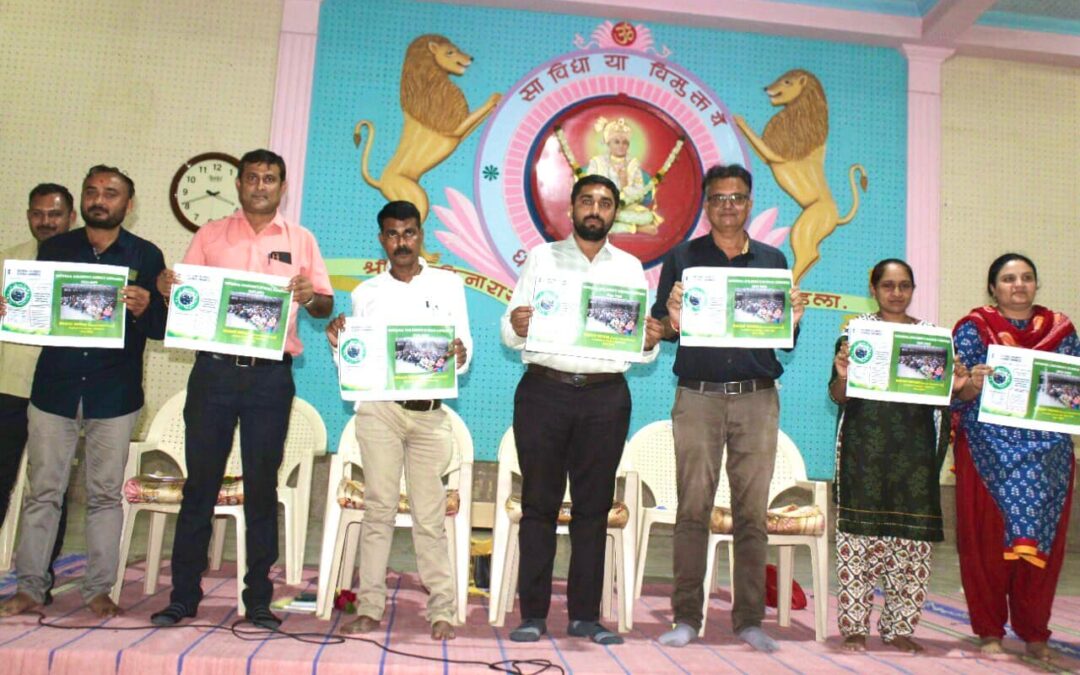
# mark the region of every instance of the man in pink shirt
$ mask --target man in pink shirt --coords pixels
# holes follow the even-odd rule
[[[247,619],[258,626],[274,630],[281,622],[269,610],[273,590],[268,571],[278,556],[276,476],[282,459],[294,391],[291,362],[304,349],[297,335],[296,317],[301,306],[315,319],[330,316],[333,306],[333,289],[313,233],[277,212],[287,186],[284,159],[269,150],[254,150],[242,156],[237,184],[241,206],[232,216],[203,225],[192,241],[182,263],[250,271],[288,277],[294,305],[287,328],[286,352],[282,361],[199,352],[189,379],[184,414],[186,431],[185,454],[188,471],[175,536],[172,558],[173,589],[169,606],[150,617],[155,626],[170,626],[195,615],[202,597],[201,577],[206,568],[213,513],[237,423],[240,429],[248,567],[243,595]],[[158,288],[167,299],[177,276],[168,268],[159,275]]]

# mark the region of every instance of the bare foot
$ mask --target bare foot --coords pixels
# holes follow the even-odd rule
[[[431,624],[431,636],[433,640],[450,640],[455,638],[455,632],[453,626],[447,621],[439,620]]]
[[[901,651],[914,654],[924,651],[924,647],[909,637],[905,636],[897,636],[889,640],[882,640],[887,644]]]
[[[852,635],[845,638],[842,645],[842,648],[847,651],[856,652],[864,652],[866,649],[866,637],[862,635]]]
[[[343,634],[350,634],[369,633],[379,627],[380,621],[371,617],[364,615],[360,615],[357,619],[343,626],[340,631]]]
[[[103,593],[94,597],[87,603],[87,607],[96,615],[101,618],[110,618],[118,616],[123,613],[121,608],[112,601],[108,594]]]
[[[0,603],[0,617],[5,617],[17,615],[38,608],[42,605],[37,602],[27,594],[23,592],[17,592],[15,595]]]
[[[1026,645],[1026,652],[1028,656],[1048,663],[1052,661],[1053,653],[1048,646],[1047,642],[1028,642]]]
[[[987,637],[980,640],[981,645],[980,650],[983,655],[999,655],[1005,653],[1000,638],[992,637]]]

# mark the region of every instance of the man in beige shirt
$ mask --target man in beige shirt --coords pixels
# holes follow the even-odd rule
[[[39,347],[0,341],[0,523],[6,518],[12,490],[17,479],[19,466],[28,436],[28,404],[37,360],[40,351]],[[33,188],[29,195],[27,218],[32,239],[0,252],[0,269],[6,260],[36,260],[39,244],[55,235],[66,232],[77,222],[72,195],[66,187],[52,183],[42,183]],[[65,498],[52,558],[54,562],[60,551],[66,525],[67,503]],[[51,603],[51,593],[47,592],[45,605]],[[50,564],[50,577],[54,573]]]

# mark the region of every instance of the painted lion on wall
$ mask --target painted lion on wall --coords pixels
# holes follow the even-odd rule
[[[784,74],[764,89],[772,105],[783,107],[768,122],[760,138],[741,117],[735,116],[736,123],[754,150],[770,168],[778,185],[804,209],[791,228],[791,244],[795,257],[792,273],[795,285],[820,258],[820,243],[838,227],[854,219],[859,206],[859,195],[855,177],[859,173],[862,190],[867,190],[867,172],[861,164],[854,164],[848,169],[853,201],[849,212],[841,218],[824,174],[825,149],[828,133],[828,107],[823,87],[815,76],[806,70],[796,69]]]
[[[359,121],[354,130],[354,143],[360,147],[364,127],[370,131],[362,152],[361,173],[366,183],[378,190],[388,200],[405,200],[417,205],[423,223],[429,213],[429,200],[426,192],[419,182],[422,176],[453,153],[464,138],[476,129],[492,111],[501,98],[499,93],[493,93],[481,107],[470,113],[466,96],[449,76],[462,76],[474,60],[443,35],[426,34],[413,39],[406,51],[400,83],[400,100],[404,123],[396,151],[376,181],[369,172],[368,162],[375,135],[375,125],[369,120]],[[429,260],[434,256],[424,253]]]

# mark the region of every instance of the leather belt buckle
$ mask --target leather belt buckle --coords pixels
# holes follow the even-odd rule
[[[739,381],[735,382],[723,382],[723,393],[727,395],[735,395],[743,393],[743,388],[744,382]],[[750,382],[750,383],[752,387],[752,382]]]
[[[568,383],[575,387],[580,387],[585,386],[588,382],[588,376],[584,374],[572,374],[569,379]]]
[[[239,367],[252,367],[257,365],[258,360],[256,357],[248,356],[234,356],[234,364]]]

